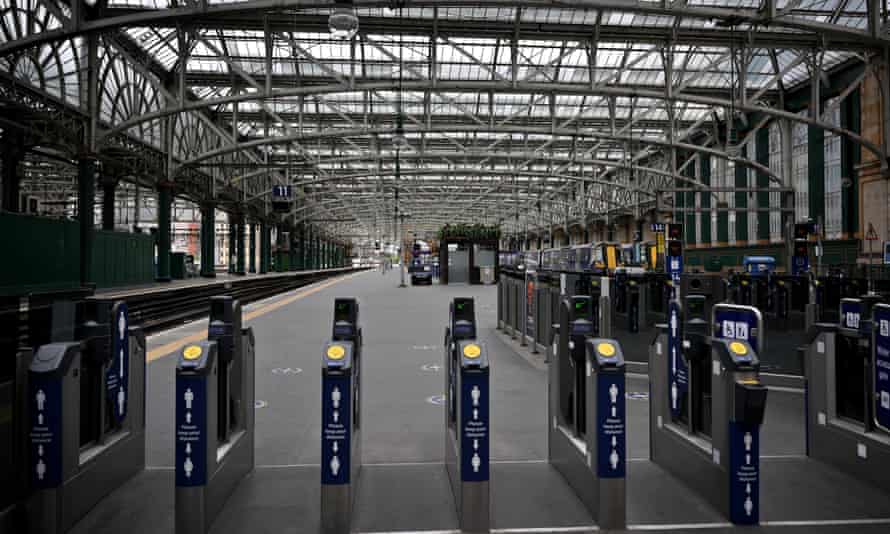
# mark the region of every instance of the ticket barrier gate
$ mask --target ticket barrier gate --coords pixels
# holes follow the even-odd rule
[[[762,338],[763,326],[759,311],[755,308],[729,304],[714,305],[709,326],[712,335],[705,343],[683,334],[679,326],[683,321],[679,303],[673,300],[669,312],[669,323],[658,326],[658,333],[650,349],[650,458],[708,500],[735,524],[758,524],[759,517],[759,429],[763,421],[767,390],[759,381],[758,338]],[[676,373],[674,355],[679,353],[687,363],[692,353],[705,350],[708,364],[697,367],[707,369],[696,378],[695,374],[696,364],[689,365],[685,372],[692,370],[692,379],[687,383],[689,388],[687,414],[708,411],[695,404],[704,398],[695,390],[710,381],[710,435],[700,432],[690,423],[681,419],[682,412],[675,402],[674,384],[680,376]]]
[[[548,460],[572,487],[601,529],[623,529],[626,524],[626,439],[625,372],[623,352],[617,340],[593,337],[592,298],[586,294],[562,298],[554,352],[548,373]]]
[[[615,321],[621,324],[621,329],[635,335],[646,328],[646,314],[647,306],[646,302],[647,292],[644,286],[644,277],[640,274],[618,271],[614,279],[615,290],[614,309]]]
[[[145,337],[141,329],[130,326],[125,302],[90,300],[80,304],[79,323],[72,329],[61,328],[61,338],[73,333],[76,341],[56,341],[39,347],[30,362],[27,378],[26,462],[31,493],[27,501],[28,532],[58,533],[67,531],[103,498],[145,468]],[[65,317],[65,323],[73,319],[74,306],[69,303],[54,310],[56,317]]]
[[[175,526],[177,534],[206,533],[240,481],[254,469],[255,339],[251,328],[242,328],[242,311],[239,301],[229,296],[218,296],[210,298],[210,314],[207,340],[185,346],[180,353],[176,371],[175,406]]]
[[[445,465],[457,510],[460,527],[463,532],[488,532],[490,527],[490,473],[489,468],[490,402],[489,387],[490,365],[485,345],[477,341],[473,298],[455,298],[449,308],[449,324],[445,333],[445,391],[446,395],[445,434]]]
[[[890,479],[886,476],[890,469],[890,306],[878,303],[873,295],[857,299],[842,299],[839,310],[840,323],[818,323],[811,342],[804,348],[807,395],[807,452],[810,457],[832,465],[852,475],[869,481],[886,491],[890,491]]]
[[[353,298],[336,298],[334,304],[334,317],[332,337],[325,347],[323,357],[322,378],[321,493],[321,533],[348,533],[351,528],[361,469],[361,447],[362,349],[363,341],[362,330],[359,320],[359,302]]]

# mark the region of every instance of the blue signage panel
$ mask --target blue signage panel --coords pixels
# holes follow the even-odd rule
[[[714,313],[716,327],[714,337],[721,339],[735,339],[747,341],[756,351],[760,350],[756,333],[759,321],[758,315],[754,309],[725,308],[717,306]]]
[[[804,254],[805,255],[796,255],[792,256],[792,275],[798,275],[807,273],[810,269],[809,256]]]
[[[661,232],[662,233],[666,231],[666,227],[665,223],[651,223],[650,225],[650,229],[653,233],[657,233]]]
[[[747,425],[737,422],[730,422],[730,433],[729,437],[730,457],[729,473],[730,477],[730,520],[735,524],[757,524],[759,520],[759,425]]]
[[[676,418],[680,416],[683,399],[688,390],[688,370],[681,353],[681,346],[682,340],[681,336],[682,322],[681,306],[679,301],[673,300],[669,302],[668,321],[668,341],[667,345],[668,355],[668,399],[672,417]]]
[[[461,404],[462,426],[460,430],[461,436],[461,481],[489,481],[489,376],[487,372],[461,370]]]
[[[321,484],[334,485],[346,484],[350,482],[351,458],[351,378],[347,375],[324,375],[322,379],[322,421],[321,444]]]
[[[175,453],[176,486],[183,487],[205,485],[207,480],[207,397],[206,376],[176,376],[176,406]]]
[[[840,326],[848,329],[859,330],[860,326],[862,309],[862,302],[857,299],[842,299],[840,305]]]
[[[29,469],[32,489],[47,489],[59,486],[61,482],[62,441],[62,418],[61,405],[62,387],[61,378],[49,373],[43,374],[31,373],[29,381],[30,425],[29,430],[30,456]]]
[[[597,378],[597,470],[599,478],[624,478],[626,474],[626,408],[624,375],[616,373],[598,373]]]
[[[113,357],[106,371],[106,392],[107,400],[112,407],[112,414],[118,423],[124,420],[127,412],[128,394],[129,349],[128,326],[129,328],[127,306],[123,301],[114,307],[113,330],[111,344]]]
[[[873,372],[874,380],[875,422],[886,431],[890,431],[890,306],[883,304],[875,305],[873,313],[874,321],[874,367]]]

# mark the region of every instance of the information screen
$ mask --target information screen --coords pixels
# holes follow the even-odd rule
[[[691,297],[686,299],[686,309],[687,313],[690,318],[700,318],[704,316],[705,310],[705,298],[693,298]]]
[[[589,301],[585,299],[581,299],[574,302],[574,308],[576,315],[586,315],[588,311],[589,305]]]
[[[352,302],[345,300],[337,300],[335,303],[335,322],[343,321],[350,322],[352,321]]]

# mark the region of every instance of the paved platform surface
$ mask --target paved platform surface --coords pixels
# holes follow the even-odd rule
[[[398,270],[383,274],[373,270],[315,284],[245,307],[245,324],[254,328],[257,340],[256,379],[256,471],[242,482],[211,530],[216,533],[317,533],[319,503],[320,363],[322,346],[330,334],[333,297],[358,296],[365,339],[363,461],[355,529],[360,532],[454,532],[459,526],[444,467],[443,407],[434,398],[443,393],[442,346],[449,300],[457,296],[475,296],[480,338],[488,345],[492,368],[491,433],[493,528],[499,532],[583,532],[595,529],[593,520],[560,475],[546,462],[546,375],[541,363],[496,329],[496,290],[494,286],[443,286],[398,288]],[[890,528],[890,498],[867,484],[804,457],[803,397],[795,393],[771,391],[762,436],[762,525],[746,532],[888,532]],[[150,337],[147,394],[147,470],[102,502],[73,531],[80,534],[118,533],[125,529],[143,533],[166,533],[174,531],[173,420],[174,353],[184,344],[203,337],[207,321],[197,322]],[[736,532],[716,510],[648,459],[648,384],[645,376],[628,378],[628,496],[628,523],[631,530]]]

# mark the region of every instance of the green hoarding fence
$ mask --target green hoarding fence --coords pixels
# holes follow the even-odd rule
[[[65,290],[80,287],[80,250],[79,227],[76,221],[38,217],[27,215],[4,213],[0,215],[0,234],[3,238],[7,261],[0,262],[0,295],[23,295],[34,292]],[[95,230],[93,251],[91,280],[100,288],[151,283],[154,279],[154,241],[152,236],[145,234],[135,234]]]

